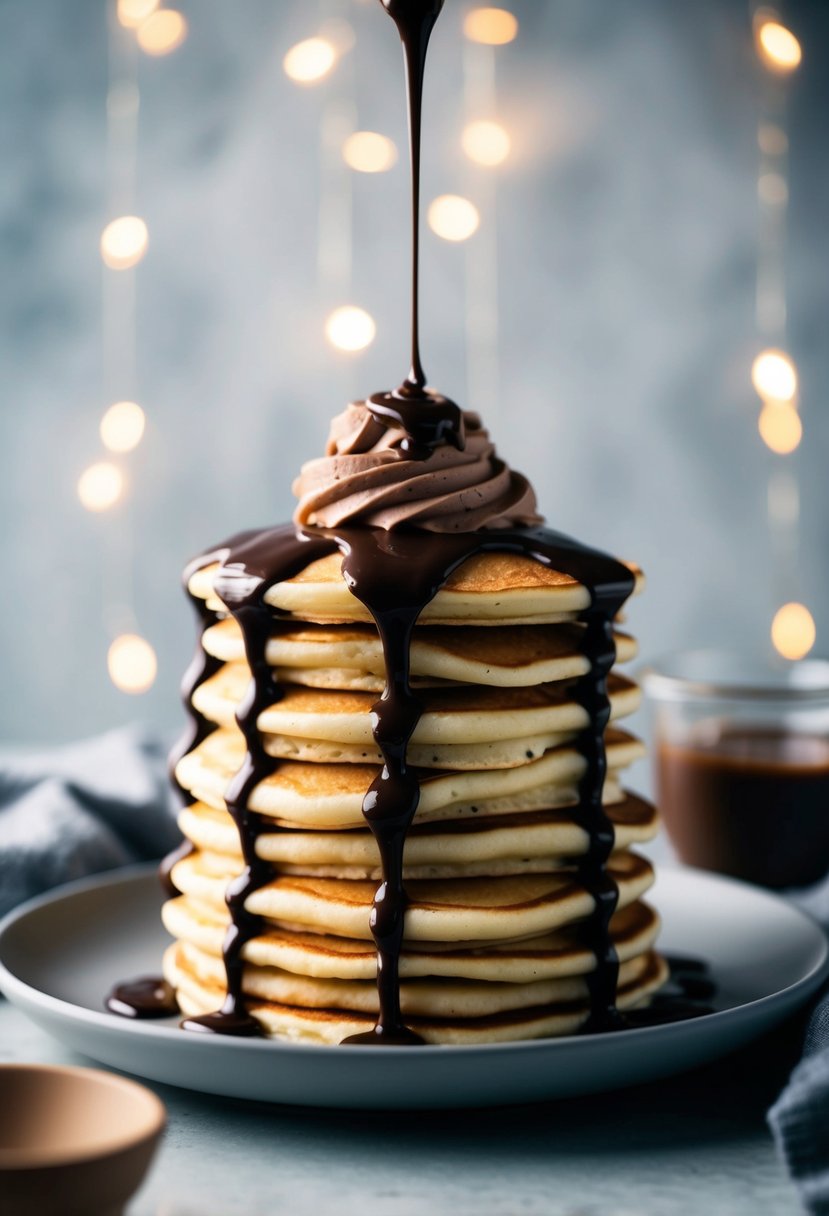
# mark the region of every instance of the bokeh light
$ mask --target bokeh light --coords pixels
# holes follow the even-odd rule
[[[504,9],[493,7],[482,7],[470,10],[464,18],[463,29],[465,36],[471,41],[488,45],[504,45],[514,40],[518,31],[518,21],[512,13]]]
[[[122,216],[108,223],[101,234],[100,247],[102,259],[109,268],[116,270],[123,270],[131,268],[141,261],[146,252],[148,243],[148,230],[144,220],[136,216]]]
[[[302,84],[313,84],[323,79],[332,69],[338,57],[334,45],[326,39],[314,36],[296,44],[288,50],[283,59],[283,67],[286,74],[292,81]]]
[[[117,15],[119,23],[126,28],[137,28],[158,8],[159,0],[117,0]]]
[[[774,123],[763,123],[758,130],[758,146],[763,154],[770,157],[784,156],[788,150],[788,138],[786,133],[781,127]]]
[[[370,131],[358,131],[349,136],[344,142],[342,150],[343,158],[348,166],[357,171],[367,173],[375,173],[387,171],[397,162],[397,148],[393,141],[382,134]]]
[[[148,690],[155,681],[157,670],[157,661],[154,649],[144,638],[135,634],[123,634],[116,638],[109,647],[107,658],[108,671],[113,684],[121,691],[132,694],[139,694]]]
[[[81,474],[77,486],[77,491],[80,502],[88,511],[103,512],[113,506],[121,497],[124,486],[123,476],[118,467],[110,462],[105,461],[92,464]]]
[[[102,417],[100,424],[100,435],[105,447],[114,452],[125,453],[134,450],[141,441],[145,428],[145,415],[140,405],[131,401],[119,401],[110,406]]]
[[[797,411],[791,403],[770,401],[763,406],[758,419],[758,430],[766,445],[774,452],[781,455],[786,455],[794,451],[801,442],[803,430],[801,421]]]
[[[149,55],[159,57],[172,53],[184,42],[188,31],[187,21],[181,12],[171,9],[161,9],[152,13],[137,29],[137,41],[142,50]]]
[[[773,619],[771,629],[771,637],[774,647],[782,657],[793,661],[803,658],[813,647],[816,636],[816,630],[814,620],[808,609],[802,603],[790,602],[779,608]]]
[[[802,58],[802,50],[799,42],[792,32],[777,21],[767,20],[760,25],[757,37],[761,55],[766,65],[776,71],[784,73],[792,71],[798,67]]]
[[[511,142],[509,134],[501,124],[488,120],[475,120],[465,126],[462,135],[462,147],[469,159],[482,166],[492,167],[502,164],[510,154]]]
[[[428,223],[433,232],[443,239],[454,242],[464,241],[473,235],[479,226],[480,218],[478,210],[470,200],[460,196],[447,194],[435,198],[430,204],[428,210]]]
[[[784,401],[793,401],[797,392],[797,373],[793,362],[788,354],[780,350],[768,349],[761,352],[753,361],[751,372],[752,383],[757,393],[763,400]]]
[[[774,172],[762,173],[758,179],[758,196],[761,202],[769,206],[784,206],[788,200],[788,187],[786,179],[782,174]]]
[[[361,351],[370,345],[376,334],[376,324],[370,314],[357,306],[348,305],[339,307],[330,313],[325,324],[326,337],[332,346],[341,351],[350,352]]]

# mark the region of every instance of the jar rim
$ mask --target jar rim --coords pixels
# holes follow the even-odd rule
[[[639,674],[646,694],[653,701],[668,701],[700,699],[728,701],[784,701],[788,703],[803,703],[829,701],[829,661],[820,658],[789,661],[762,655],[713,649],[699,649],[671,652],[645,666]]]

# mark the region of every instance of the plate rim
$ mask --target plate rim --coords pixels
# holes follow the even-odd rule
[[[131,1020],[81,1006],[32,986],[8,968],[3,957],[4,938],[22,921],[45,908],[93,891],[145,881],[157,873],[158,862],[143,862],[104,871],[65,883],[24,901],[0,918],[0,992],[28,1015],[32,1006],[63,1019],[131,1038],[181,1042],[183,1033],[179,1028],[151,1021]],[[734,878],[682,865],[665,864],[656,867],[657,883],[676,875],[687,881],[716,886],[771,902],[816,934],[821,946],[820,959],[793,983],[740,1004],[692,1019],[625,1030],[625,1040],[707,1033],[714,1023],[720,1026],[745,1017],[747,1013],[795,999],[805,990],[814,991],[829,974],[829,934],[812,915],[773,892]],[[562,1050],[575,1051],[593,1050],[619,1039],[617,1034],[608,1032],[591,1035],[569,1035],[502,1043],[466,1044],[423,1044],[416,1057],[446,1057],[447,1053],[466,1057]],[[314,1058],[332,1052],[333,1044],[225,1036],[222,1049],[245,1052],[289,1053],[296,1058],[310,1055]],[[408,1047],[357,1045],[358,1055],[386,1059],[412,1058]],[[205,1036],[196,1036],[191,1042],[206,1043]]]

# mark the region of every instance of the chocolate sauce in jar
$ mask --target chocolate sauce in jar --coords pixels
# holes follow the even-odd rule
[[[773,888],[810,884],[826,875],[829,853],[829,737],[817,734],[798,733],[775,727],[728,725],[712,733],[710,724],[681,744],[659,741],[656,752],[660,807],[667,828],[680,857],[687,862]]]

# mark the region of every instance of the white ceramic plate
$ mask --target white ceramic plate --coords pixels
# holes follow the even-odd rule
[[[660,945],[665,952],[706,959],[718,985],[717,1012],[693,1020],[617,1033],[478,1047],[346,1048],[203,1036],[180,1031],[172,1020],[135,1022],[103,1012],[103,999],[116,980],[157,973],[167,938],[158,916],[161,899],[154,867],[143,866],[73,884],[22,906],[0,923],[0,989],[47,1031],[67,1045],[99,1061],[143,1077],[214,1094],[301,1105],[398,1109],[475,1106],[534,1101],[612,1089],[680,1072],[735,1049],[763,1033],[804,1003],[827,972],[827,939],[815,923],[778,898],[750,886],[691,870],[663,869],[652,896],[665,921]]]

